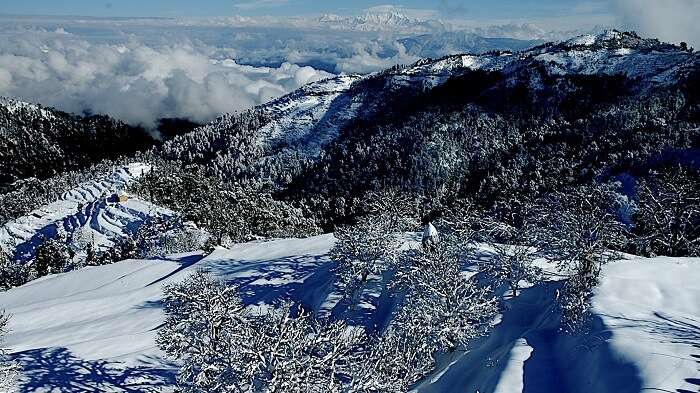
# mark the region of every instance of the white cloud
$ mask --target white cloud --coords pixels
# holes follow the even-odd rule
[[[233,7],[243,10],[249,10],[261,8],[271,7],[283,5],[288,4],[289,0],[252,0],[254,1],[249,1],[241,3],[235,3]]]
[[[339,72],[354,73],[367,73],[385,69],[397,64],[410,64],[420,59],[415,56],[408,55],[404,46],[397,42],[393,42],[393,45],[396,50],[396,54],[392,56],[383,56],[378,53],[383,49],[379,44],[367,46],[358,43],[354,45],[354,52],[352,56],[348,58],[337,59],[337,63],[336,67]]]
[[[57,107],[65,111],[105,113],[134,124],[151,125],[161,117],[188,117],[196,121],[205,122],[224,112],[244,110],[294,90],[306,83],[338,73],[367,73],[381,70],[396,64],[408,64],[418,60],[414,51],[408,52],[399,40],[408,36],[443,33],[447,27],[439,22],[431,23],[410,19],[431,16],[423,11],[391,6],[381,6],[367,11],[375,15],[346,18],[302,18],[256,17],[161,19],[121,19],[41,18],[0,16],[0,94]],[[550,34],[534,25],[512,25],[489,27],[462,26],[462,29],[496,37],[541,38]],[[476,48],[439,40],[427,41],[437,43],[420,55],[436,57],[451,53],[472,51]],[[392,17],[391,12],[412,13],[410,18]]]
[[[700,46],[700,24],[698,20],[700,16],[700,0],[613,0],[614,11],[620,23],[624,26],[637,30],[645,36],[657,37],[665,41],[678,42],[684,41],[696,47]]]
[[[278,68],[242,66],[233,61],[211,60],[212,48],[205,46],[194,47],[188,44],[173,44],[155,47],[134,41],[119,45],[95,44],[79,39],[63,39],[63,34],[26,32],[0,42],[0,95],[11,96],[56,107],[65,111],[105,113],[133,124],[153,125],[161,117],[185,117],[205,123],[222,113],[244,110],[294,90],[309,82],[329,77],[329,73],[285,63]]]

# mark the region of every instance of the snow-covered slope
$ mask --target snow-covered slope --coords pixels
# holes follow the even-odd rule
[[[560,317],[554,302],[559,293],[560,283],[550,282],[527,289],[518,298],[508,301],[508,309],[491,334],[475,344],[470,352],[454,356],[444,361],[445,367],[434,380],[425,382],[422,390],[428,392],[582,392],[612,393],[650,391],[680,392],[685,393],[698,391],[700,384],[700,301],[700,259],[682,258],[656,258],[619,261],[605,267],[600,285],[593,298],[593,326],[583,334],[570,335],[560,331]]]
[[[303,146],[305,150],[315,153],[326,143],[335,138],[340,127],[353,118],[356,114],[359,104],[343,93],[347,91],[354,81],[361,79],[357,74],[329,79],[308,85],[288,95],[267,104],[263,107],[263,112],[272,117],[272,121],[263,127],[260,132],[260,137],[270,145],[277,145],[282,144]]]
[[[407,67],[399,67],[365,76],[344,75],[310,84],[294,92],[257,108],[268,119],[255,134],[254,138],[264,157],[270,157],[283,148],[291,149],[301,156],[316,157],[325,145],[334,140],[348,120],[366,118],[380,111],[382,104],[389,101],[397,95],[410,94],[429,90],[470,70],[480,70],[501,73],[506,83],[514,83],[526,77],[536,85],[542,78],[566,75],[624,75],[633,81],[638,90],[678,83],[688,68],[698,66],[700,55],[654,40],[641,38],[633,33],[608,31],[597,35],[582,36],[571,40],[543,45],[525,51],[454,55],[435,60],[425,59]],[[238,133],[239,129],[230,129],[231,116],[224,117],[198,130],[194,134]],[[172,145],[174,150],[188,150],[184,147],[178,147],[177,139]]]
[[[6,223],[0,229],[0,246],[10,254],[14,254],[19,261],[26,261],[32,258],[42,237],[53,238],[60,232],[66,235],[72,235],[76,241],[80,238],[91,241],[98,248],[111,246],[113,241],[134,230],[150,215],[156,212],[167,213],[167,211],[140,200],[132,198],[125,202],[117,203],[109,200],[114,194],[124,190],[128,184],[151,168],[148,164],[134,163],[120,168],[116,168],[114,172],[104,178],[84,183],[79,186],[64,193],[61,199],[33,211],[27,215]]]
[[[305,239],[289,239],[237,245],[229,250],[221,249],[204,258],[198,253],[178,255],[162,260],[127,261],[44,278],[0,294],[0,306],[13,314],[7,342],[13,354],[25,367],[25,391],[41,391],[51,386],[67,391],[152,391],[164,386],[172,386],[175,365],[168,363],[154,346],[155,335],[164,318],[160,305],[162,284],[179,280],[197,269],[204,269],[240,287],[246,305],[259,304],[290,296],[324,315],[338,312],[337,297],[333,290],[333,276],[327,254],[335,240],[331,234]],[[559,331],[559,317],[553,301],[561,284],[553,281],[524,290],[518,298],[511,300],[491,335],[475,343],[471,351],[443,359],[441,369],[420,387],[421,392],[531,392],[555,393],[570,392],[638,392],[643,388],[653,391],[697,392],[700,375],[697,365],[700,354],[700,268],[700,259],[655,258],[615,262],[605,268],[601,285],[594,298],[595,325],[589,333],[570,336]],[[377,318],[378,309],[367,309],[364,318]]]
[[[165,319],[160,307],[162,285],[182,279],[197,269],[206,269],[241,286],[247,304],[273,300],[285,294],[297,296],[315,305],[325,300],[330,283],[325,254],[334,242],[331,234],[303,240],[296,239],[238,245],[230,250],[218,250],[204,259],[197,253],[178,255],[162,260],[131,260],[105,266],[87,268],[59,275],[49,276],[0,294],[0,307],[12,313],[12,327],[5,344],[13,349],[13,357],[24,365],[26,378],[25,391],[42,391],[54,388],[60,391],[148,391],[162,385],[173,385],[174,366],[163,359],[154,342],[157,330]]]

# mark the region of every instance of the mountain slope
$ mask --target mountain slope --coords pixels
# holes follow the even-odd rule
[[[53,109],[6,98],[0,98],[0,191],[15,181],[32,177],[46,178],[67,170],[84,168],[105,159],[112,159],[124,155],[130,155],[140,150],[145,150],[157,143],[145,130],[129,126],[106,116],[95,115],[83,117],[62,112]]]
[[[502,52],[479,55],[455,55],[436,60],[422,60],[408,67],[395,67],[386,71],[365,76],[342,76],[310,84],[297,91],[257,108],[256,113],[259,117],[255,124],[237,124],[236,116],[228,115],[183,137],[166,144],[165,150],[180,158],[204,156],[198,150],[211,149],[205,154],[209,157],[226,155],[227,145],[197,147],[192,141],[208,134],[210,139],[222,139],[237,133],[247,134],[256,146],[261,146],[264,156],[282,147],[300,149],[303,155],[317,156],[323,146],[334,139],[350,120],[366,119],[383,115],[382,110],[400,94],[416,96],[470,72],[477,71],[500,73],[501,79],[513,84],[520,78],[529,76],[533,79],[552,78],[577,75],[618,76],[635,81],[637,88],[652,86],[658,87],[676,84],[693,67],[697,66],[699,56],[668,44],[663,44],[655,40],[643,39],[633,34],[611,31],[598,35],[583,36],[564,42],[544,45],[521,52]]]
[[[290,239],[236,245],[229,250],[220,249],[205,258],[199,253],[177,255],[160,260],[131,260],[44,278],[0,294],[0,305],[14,315],[6,345],[12,348],[12,356],[25,366],[25,390],[44,391],[51,387],[65,391],[124,390],[153,391],[162,387],[172,387],[176,366],[166,361],[154,345],[155,332],[165,319],[161,309],[161,285],[179,280],[198,269],[204,269],[240,287],[244,301],[247,305],[270,304],[289,296],[324,315],[336,308],[337,296],[327,254],[335,241],[331,234],[307,239]],[[559,314],[554,311],[553,297],[560,283],[553,281],[527,289],[516,300],[506,300],[508,307],[490,336],[476,342],[470,351],[442,360],[440,369],[417,390],[423,392],[502,392],[535,391],[543,393],[580,392],[635,392],[642,388],[671,391],[692,391],[698,387],[697,350],[699,308],[697,303],[698,259],[656,258],[614,262],[604,269],[601,285],[593,299],[596,324],[590,333],[571,336],[559,333]],[[369,323],[387,308],[365,308],[362,321]]]
[[[78,243],[90,243],[95,251],[103,251],[113,245],[117,240],[133,234],[146,219],[156,214],[173,214],[166,210],[135,198],[122,202],[113,201],[113,196],[124,191],[130,184],[149,170],[151,166],[139,163],[135,163],[119,168],[115,168],[112,173],[102,178],[87,182],[65,192],[60,199],[34,210],[29,214],[7,222],[0,227],[0,246],[3,251],[13,256],[18,263],[25,263],[35,256],[37,248],[46,239],[54,238],[59,234],[63,235],[76,246],[86,246]]]

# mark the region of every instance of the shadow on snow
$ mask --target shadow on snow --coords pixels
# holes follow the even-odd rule
[[[21,364],[23,369],[20,387],[22,392],[48,391],[57,392],[110,392],[115,391],[131,393],[144,392],[160,392],[164,386],[174,386],[177,367],[172,363],[168,363],[156,358],[148,358],[143,361],[143,365],[138,367],[126,367],[120,363],[101,360],[88,361],[75,356],[65,348],[43,348],[12,354],[11,358]]]

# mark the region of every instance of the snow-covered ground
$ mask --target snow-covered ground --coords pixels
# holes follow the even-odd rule
[[[173,385],[175,365],[166,361],[154,345],[155,334],[165,319],[160,306],[162,285],[182,279],[197,269],[204,269],[239,286],[246,304],[262,304],[286,297],[295,299],[325,315],[340,311],[333,285],[332,264],[327,255],[335,240],[331,234],[305,239],[287,239],[236,245],[229,250],[221,249],[206,257],[199,253],[183,254],[155,260],[133,260],[46,277],[0,294],[0,306],[13,314],[6,345],[25,368],[25,391],[156,391]],[[625,260],[606,266],[601,284],[593,300],[595,314],[593,330],[585,334],[571,336],[559,332],[559,318],[554,302],[560,283],[550,282],[526,289],[515,299],[507,300],[507,307],[491,335],[476,342],[469,352],[456,354],[441,360],[441,369],[420,387],[421,392],[612,392],[667,391],[680,393],[697,392],[700,385],[700,270],[699,259],[656,258]],[[381,312],[380,308],[366,310],[368,319]]]
[[[16,257],[22,261],[30,260],[41,241],[40,237],[54,238],[60,232],[72,236],[74,241],[92,242],[98,248],[112,246],[112,241],[134,231],[150,215],[155,213],[170,214],[166,210],[135,198],[119,203],[110,200],[112,196],[124,190],[126,186],[151,168],[148,164],[134,163],[123,167],[115,168],[114,172],[103,178],[85,183],[64,193],[61,199],[33,211],[27,215],[6,223],[0,229],[0,248],[11,254],[16,252]]]

